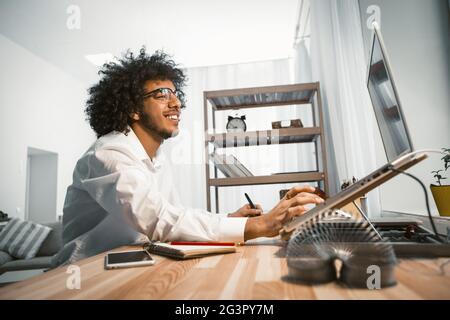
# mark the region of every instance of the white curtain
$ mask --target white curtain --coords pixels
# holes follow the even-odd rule
[[[241,64],[194,68],[186,70],[189,78],[188,85],[185,91],[187,95],[187,109],[182,112],[179,137],[167,140],[162,147],[172,165],[174,173],[175,187],[180,195],[180,201],[185,206],[201,208],[206,208],[206,189],[204,157],[203,91],[289,84],[293,83],[290,60],[278,60]],[[267,175],[288,170],[295,170],[298,162],[297,151],[291,151],[288,161],[284,155],[287,151],[281,146],[257,146],[225,149],[226,153],[235,155],[254,175]],[[278,191],[284,187],[279,185],[273,186],[241,187],[235,187],[219,188],[219,213],[231,213],[247,202],[243,192],[247,192],[255,203],[260,203],[265,211],[269,210],[279,200]],[[272,121],[280,120],[287,115],[274,108],[239,110],[238,115],[246,115],[247,131],[270,129]],[[216,112],[216,133],[226,132],[225,128],[228,115],[236,115],[234,111]],[[212,200],[212,212],[216,208]],[[214,192],[210,197],[214,200]]]
[[[310,52],[310,40],[306,38],[298,42],[295,46],[293,59],[291,59],[291,68],[293,72],[293,76],[295,83],[309,83],[313,82],[311,61]],[[297,151],[297,155],[298,167],[300,170],[309,171],[317,170],[315,156],[316,156],[314,143],[307,144],[303,143],[296,145]],[[305,127],[313,126],[313,119],[311,109],[311,105],[303,105],[296,109],[297,111],[297,118],[301,119]],[[289,158],[289,154],[285,154],[285,159]]]
[[[365,59],[361,25],[360,21],[358,0],[313,0],[311,4],[311,57],[313,78],[321,82],[323,100],[327,133],[327,150],[332,151],[328,152],[332,186],[332,190],[337,191],[343,179],[361,178],[376,168],[373,134],[374,118],[369,95],[366,86],[366,70],[367,63]],[[369,192],[368,208],[371,215],[378,215],[380,208],[379,194],[377,190]]]

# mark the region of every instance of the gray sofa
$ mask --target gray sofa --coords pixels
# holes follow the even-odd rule
[[[53,229],[49,234],[39,250],[35,258],[24,260],[26,259],[16,259],[12,257],[6,252],[0,250],[0,274],[10,271],[41,269],[47,269],[52,267],[52,258],[62,247],[62,222],[46,223],[45,225]],[[0,227],[0,232],[2,228]]]

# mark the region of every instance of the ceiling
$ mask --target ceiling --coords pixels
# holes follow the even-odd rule
[[[168,0],[162,1],[148,0],[0,0],[0,33],[21,46],[50,63],[82,80],[91,79],[96,75],[98,68],[88,61],[84,56],[108,52],[117,57],[130,48],[135,52],[144,44],[149,52],[161,49],[170,54],[184,67],[191,67],[217,65],[286,58],[290,55],[297,32],[296,27],[302,0],[189,0]],[[79,21],[79,28],[68,29],[67,22]],[[75,5],[79,10],[79,20],[73,20],[77,17],[70,5]]]

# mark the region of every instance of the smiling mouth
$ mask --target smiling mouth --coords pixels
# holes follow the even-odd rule
[[[179,115],[166,115],[165,118],[174,123],[177,124],[179,123],[180,119]]]

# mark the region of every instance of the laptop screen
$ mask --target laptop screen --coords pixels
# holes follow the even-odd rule
[[[380,32],[376,27],[374,31],[371,56],[369,63],[368,81],[367,83],[375,114],[388,161],[391,162],[403,155],[412,151],[413,149],[398,97],[397,93],[390,69]]]

